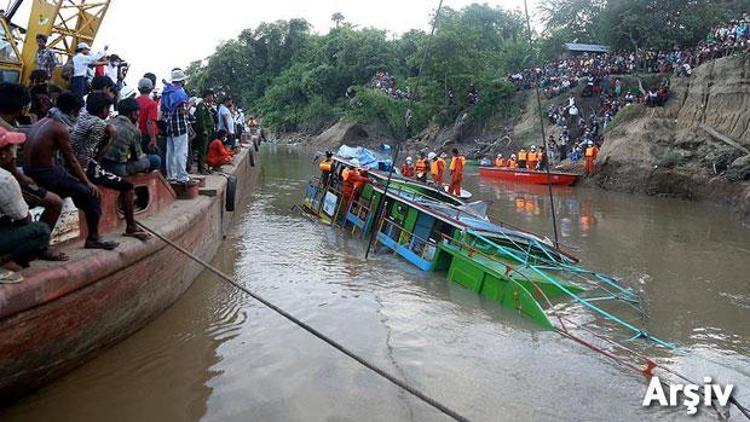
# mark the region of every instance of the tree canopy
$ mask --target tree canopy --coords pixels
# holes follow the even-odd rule
[[[432,120],[447,124],[466,111],[468,117],[478,120],[513,111],[513,91],[506,79],[508,74],[531,66],[535,59],[545,60],[559,56],[564,42],[591,42],[609,44],[614,50],[647,47],[668,48],[698,42],[713,25],[740,11],[739,6],[748,0],[543,0],[538,11],[546,27],[536,37],[536,52],[532,53],[528,47],[524,17],[520,12],[483,4],[472,4],[460,10],[444,8],[439,17],[437,29],[432,40],[423,30],[411,30],[397,37],[377,28],[360,28],[348,22],[340,12],[331,15],[333,26],[327,34],[315,34],[305,19],[280,20],[242,31],[237,38],[222,43],[211,56],[188,66],[189,88],[195,92],[208,88],[231,94],[244,107],[262,113],[265,124],[275,130],[292,131],[317,131],[341,117],[383,125],[394,136],[406,136],[403,125],[404,102],[366,86],[380,69],[394,76],[398,88],[412,92],[418,89],[412,108],[414,112],[414,130],[420,130]],[[471,83],[479,88],[481,101],[478,106],[467,107],[466,90]],[[453,92],[455,101],[448,101],[449,92]],[[424,58],[423,73],[418,74]]]

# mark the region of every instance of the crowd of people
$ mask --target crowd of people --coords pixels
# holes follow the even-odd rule
[[[385,94],[396,100],[405,100],[409,98],[411,94],[408,88],[404,90],[400,89],[397,85],[395,77],[388,72],[379,69],[374,76],[370,84],[371,87],[381,91]]]
[[[138,81],[136,90],[125,83],[128,65],[115,54],[93,53],[86,43],[80,42],[67,70],[46,47],[46,38],[41,35],[36,38],[39,48],[29,87],[8,82],[0,83],[0,265],[10,263],[25,268],[34,258],[61,262],[69,258],[63,253],[50,249],[49,242],[63,208],[63,198],[70,198],[85,218],[87,231],[84,248],[112,250],[120,246],[117,242],[105,239],[100,233],[103,188],[119,193],[125,219],[125,236],[145,241],[151,237],[135,221],[135,192],[129,178],[140,173],[161,172],[175,186],[193,187],[199,182],[190,175],[193,162],[197,163],[197,173],[207,174],[231,162],[246,130],[260,131],[254,116],[247,119],[229,95],[222,95],[217,104],[213,90],[204,91],[201,98],[190,97],[185,90],[187,76],[181,68],[173,69],[161,93],[155,92],[157,77],[149,72]],[[23,280],[18,273],[0,268],[0,283],[14,283]],[[70,82],[69,92],[52,83],[59,67]],[[43,207],[39,221],[32,220],[29,208]]]
[[[581,83],[593,82],[594,86],[606,85],[609,81],[607,76],[637,73],[671,73],[677,76],[689,76],[695,67],[705,62],[738,53],[750,51],[750,15],[746,13],[739,18],[720,25],[709,32],[705,39],[691,48],[682,48],[676,45],[670,50],[640,49],[636,51],[621,51],[610,53],[575,55],[564,59],[552,61],[540,67],[524,70],[508,75],[508,79],[519,90],[532,89],[537,80],[541,89],[550,97],[558,95],[576,87]]]

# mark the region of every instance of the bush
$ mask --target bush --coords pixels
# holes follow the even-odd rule
[[[393,137],[397,139],[403,139],[421,131],[427,127],[429,120],[427,108],[419,102],[410,103],[410,101],[396,100],[378,90],[363,88],[356,91],[356,97],[348,108],[345,115],[350,120],[360,123],[374,125],[380,127]],[[411,128],[407,135],[405,120],[406,113],[410,106],[412,111]]]

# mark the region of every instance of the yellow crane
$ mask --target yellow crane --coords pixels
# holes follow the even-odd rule
[[[14,25],[11,21],[24,0],[15,0],[0,15],[0,81],[28,83],[30,72],[36,68],[35,59],[37,51],[36,36],[42,34],[48,37],[47,46],[58,55],[58,61],[63,64],[70,60],[79,42],[93,43],[102,21],[112,0],[32,0],[31,10],[26,28]],[[58,67],[54,79],[62,84],[62,69]]]

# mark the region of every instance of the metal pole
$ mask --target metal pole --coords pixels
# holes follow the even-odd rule
[[[550,168],[549,151],[545,130],[545,126],[538,81],[538,75],[536,72],[536,65],[537,61],[533,46],[533,42],[531,32],[530,18],[529,16],[527,0],[524,0],[524,5],[527,28],[527,33],[529,46],[532,57],[532,66],[534,70],[535,80],[535,91],[537,102],[538,113],[540,119],[542,143],[544,145],[547,156],[547,167],[546,165],[548,191],[550,202],[552,217],[554,235],[556,248],[559,248],[559,240],[557,223],[556,218],[556,212],[552,188]]]
[[[437,28],[443,3],[443,0],[440,0],[436,12],[435,17],[433,21],[430,35],[428,39],[418,73],[415,88],[409,101],[409,105],[405,115],[405,129],[404,138],[408,139],[410,130],[410,126],[412,115],[411,106],[414,102],[414,98],[418,95],[419,87],[424,67],[431,47],[432,39]],[[393,174],[398,158],[403,140],[396,144],[392,158],[392,165],[387,178],[382,199],[376,210],[375,216],[376,220],[373,221],[373,228],[377,226],[375,223],[381,216],[385,209],[385,205]],[[370,250],[376,238],[374,233],[371,229],[366,251],[365,260],[369,257]]]

